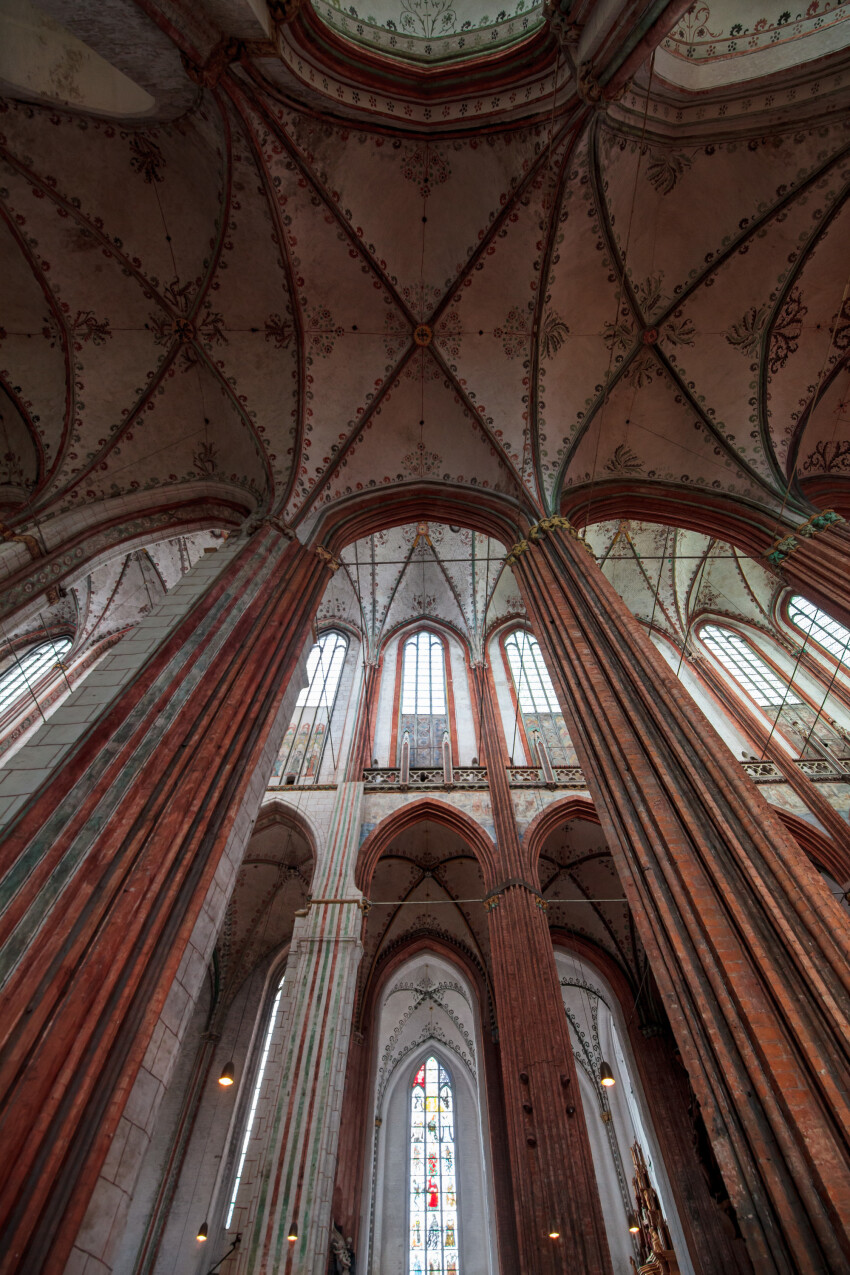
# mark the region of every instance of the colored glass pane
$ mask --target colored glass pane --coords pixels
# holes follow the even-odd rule
[[[459,1241],[453,1088],[449,1074],[433,1055],[420,1066],[412,1082],[410,1116],[410,1148],[409,1275],[460,1275]]]

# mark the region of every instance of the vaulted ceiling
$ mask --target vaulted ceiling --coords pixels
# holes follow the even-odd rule
[[[581,522],[595,522],[594,504],[608,494],[666,489],[693,503],[711,492],[771,513],[798,516],[827,489],[832,499],[850,475],[850,302],[846,291],[850,138],[847,113],[833,92],[816,121],[748,120],[738,99],[733,123],[703,137],[693,126],[653,125],[655,87],[641,70],[629,93],[643,95],[642,144],[628,101],[594,113],[578,98],[551,97],[522,123],[479,129],[472,94],[466,123],[430,133],[335,115],[273,79],[283,56],[243,41],[239,56],[207,74],[190,110],[169,121],[126,123],[18,100],[4,101],[0,137],[0,247],[5,285],[0,313],[0,515],[8,533],[39,530],[50,555],[85,559],[168,532],[238,525],[249,513],[277,512],[307,540],[354,497],[401,488],[448,494],[461,510],[482,492],[534,517],[562,506]],[[460,622],[477,624],[480,583],[456,582]],[[9,607],[19,604],[29,566],[16,551],[7,561]],[[173,90],[173,66],[162,54],[163,29],[148,19],[158,56],[165,94]],[[241,7],[197,7],[209,30]]]
[[[503,623],[525,620],[524,606],[511,571],[504,567],[504,549],[497,541],[459,527],[422,522],[408,524],[355,541],[341,554],[341,566],[328,585],[317,615],[321,626],[346,625],[363,635],[368,657],[375,658],[384,642],[404,625],[428,620],[441,622],[465,640],[475,660],[484,657],[487,640]],[[585,531],[587,542],[603,571],[635,615],[648,628],[667,637],[682,650],[699,616],[725,617],[776,632],[775,605],[786,584],[774,572],[730,544],[708,535],[670,525],[630,520],[596,522]]]

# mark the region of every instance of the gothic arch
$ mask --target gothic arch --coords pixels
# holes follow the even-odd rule
[[[746,554],[758,559],[767,551],[776,533],[778,519],[776,514],[765,508],[743,500],[663,483],[628,482],[598,483],[591,494],[585,489],[574,488],[564,493],[560,511],[579,527],[602,521],[626,519],[659,523],[714,536],[727,541]],[[805,507],[806,513],[811,512],[805,502],[797,502]],[[785,523],[779,520],[779,529],[785,529]]]
[[[601,821],[591,798],[572,794],[548,805],[533,818],[526,829],[522,843],[523,854],[530,874],[536,874],[541,850],[548,836],[559,827],[569,821],[579,819],[599,825]]]
[[[822,831],[806,820],[788,811],[774,806],[775,813],[816,867],[823,868],[838,882],[842,883],[850,879],[850,857],[844,848],[837,845]]]
[[[508,546],[516,540],[519,528],[525,523],[534,523],[543,513],[525,500],[522,504],[491,491],[453,488],[427,483],[396,489],[380,489],[338,500],[319,515],[308,538],[310,545],[320,544],[335,555],[353,541],[377,532],[419,520],[458,525],[491,537]]]
[[[275,824],[290,826],[304,837],[308,844],[311,853],[314,871],[318,856],[319,834],[309,815],[305,811],[297,809],[288,802],[282,794],[263,802],[251,833],[251,838]]]
[[[492,888],[498,880],[498,871],[495,845],[483,827],[462,811],[443,801],[432,798],[423,798],[409,803],[384,818],[367,836],[360,848],[355,869],[355,881],[357,888],[367,895],[378,860],[399,834],[419,822],[430,821],[451,829],[470,847],[481,869],[486,890]]]

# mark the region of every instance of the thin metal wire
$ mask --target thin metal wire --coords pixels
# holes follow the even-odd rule
[[[28,679],[17,651],[12,645],[3,625],[3,636],[10,651],[18,667],[25,684],[30,693],[41,716],[44,722],[46,718],[32,686]]]
[[[490,902],[483,897],[457,899],[451,898],[440,899],[436,898],[380,901],[368,899],[350,898],[327,898],[309,899],[307,905],[353,905],[371,907],[389,907],[435,905],[449,905]],[[575,899],[545,898],[546,904],[588,904],[609,903],[628,904],[626,898],[587,898]]]
[[[845,657],[850,646],[850,633],[845,643],[844,647],[827,686],[821,703],[818,709],[817,714],[807,736],[801,754],[801,758],[805,751],[809,746],[812,734],[820,718],[837,676],[839,669],[843,665]],[[801,648],[800,656],[798,658],[798,664],[802,654],[803,648]],[[804,635],[808,637],[809,633]]]

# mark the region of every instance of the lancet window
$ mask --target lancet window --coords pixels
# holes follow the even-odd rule
[[[23,694],[33,692],[37,684],[47,671],[60,663],[64,655],[70,650],[72,643],[69,638],[59,638],[54,641],[45,642],[32,647],[20,656],[15,655],[7,670],[0,677],[0,713],[6,712]]]
[[[850,630],[800,595],[793,595],[788,602],[788,615],[793,624],[810,637],[838,661],[850,666]]]
[[[529,761],[537,765],[536,746],[537,740],[541,740],[555,765],[570,764],[573,759],[572,748],[557,698],[537,639],[526,631],[520,629],[511,633],[505,640],[504,648],[511,674],[518,706],[527,741],[533,754]]]
[[[755,703],[775,722],[801,758],[841,762],[842,770],[850,754],[850,744],[844,732],[804,700],[793,684],[789,684],[738,634],[721,626],[707,625],[700,630],[701,639]]]
[[[707,625],[700,630],[701,639],[756,704],[764,708],[779,707],[784,703],[796,705],[801,702],[793,687],[789,687],[766,662],[757,655],[743,638],[731,630],[713,625]]]
[[[421,1065],[414,1076],[411,1089],[410,1122],[409,1235],[409,1275],[460,1275],[454,1094],[450,1075],[436,1057],[430,1055]]]
[[[236,1202],[255,1119],[273,1034],[277,1023],[278,1013],[285,980],[281,978],[272,1006],[268,1024],[265,1034],[251,1097],[251,1101],[240,1149],[236,1173],[233,1184],[224,1229],[229,1231]]]
[[[331,630],[322,634],[307,659],[307,686],[302,689],[296,702],[296,708],[286,734],[272,775],[285,783],[317,783],[330,730],[330,725],[348,645],[347,639],[339,632]]]
[[[443,739],[449,729],[444,645],[436,635],[422,629],[404,643],[403,651],[399,729],[399,744],[403,747],[405,736],[409,739],[411,767],[433,767],[443,765]]]

